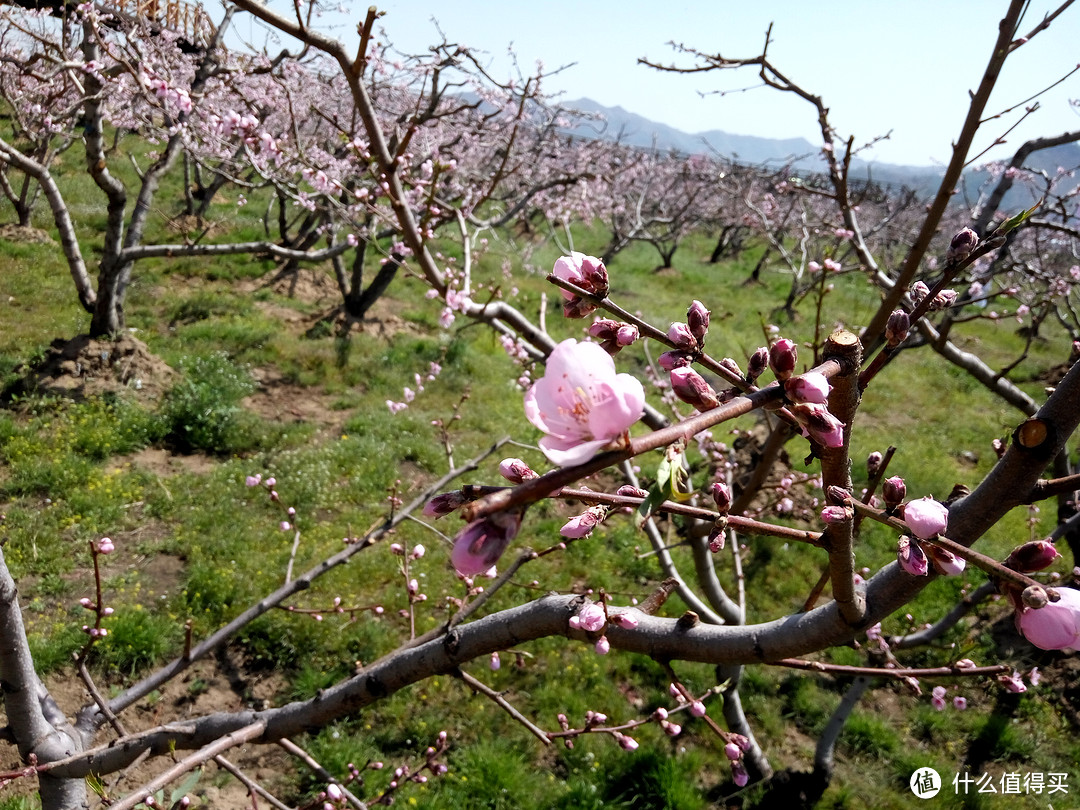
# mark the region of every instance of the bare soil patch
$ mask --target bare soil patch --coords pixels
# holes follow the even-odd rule
[[[298,423],[315,425],[318,430],[340,431],[350,412],[331,408],[331,398],[319,389],[287,382],[277,369],[270,367],[252,369],[251,374],[259,389],[241,401],[242,407],[267,420],[281,424]]]
[[[55,240],[46,232],[37,228],[9,223],[0,225],[0,239],[15,243],[28,244],[55,244]]]
[[[80,399],[109,392],[127,391],[143,401],[155,401],[170,387],[177,373],[149,351],[145,344],[130,335],[124,335],[115,341],[80,335],[70,340],[58,339],[54,341],[44,359],[30,368],[25,369],[19,389]]]

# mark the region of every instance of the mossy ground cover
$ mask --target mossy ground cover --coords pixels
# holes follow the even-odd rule
[[[517,369],[489,330],[459,322],[448,331],[437,328],[438,307],[413,278],[398,279],[383,306],[390,329],[361,328],[346,337],[310,329],[327,305],[288,297],[276,287],[242,288],[275,272],[266,261],[234,259],[139,264],[129,300],[129,321],[152,351],[180,373],[160,402],[119,393],[83,401],[23,393],[0,409],[0,496],[6,561],[19,581],[37,666],[51,679],[70,679],[70,655],[84,644],[82,597],[93,593],[88,543],[108,534],[119,548],[103,570],[110,635],[93,650],[93,672],[106,688],[119,688],[182,650],[186,621],[198,640],[282,583],[295,535],[280,528],[282,505],[295,507],[300,540],[293,565],[301,572],[381,520],[396,497],[407,501],[447,470],[449,449],[458,463],[483,453],[504,436],[516,442],[484,460],[473,482],[497,482],[497,461],[512,454],[544,469],[535,431],[523,419]],[[634,733],[642,747],[628,754],[607,738],[580,738],[572,749],[542,746],[502,711],[449,675],[410,688],[303,741],[329,769],[342,775],[348,762],[416,760],[441,729],[450,732],[449,775],[406,790],[402,800],[415,807],[695,808],[713,806],[731,787],[721,745],[702,722],[685,717],[683,734],[672,740],[651,724]],[[1042,687],[1005,699],[993,684],[949,681],[950,693],[967,696],[969,709],[934,712],[927,699],[886,684],[874,690],[852,717],[840,741],[836,776],[820,807],[919,807],[905,786],[913,768],[933,763],[948,779],[970,759],[988,773],[1073,771],[1079,750],[1060,706],[1069,675],[1054,656],[1025,659],[1048,673]],[[273,670],[283,678],[273,702],[309,696],[407,639],[410,623],[402,562],[383,542],[318,581],[287,610],[272,611],[241,631],[232,648],[250,672]],[[822,309],[831,318],[817,325],[812,305],[792,321],[777,311],[791,278],[775,270],[746,285],[761,248],[720,265],[707,264],[710,236],[701,233],[677,251],[673,268],[657,271],[655,253],[641,245],[622,252],[610,266],[613,299],[661,326],[682,318],[691,299],[700,298],[714,311],[709,351],[744,362],[774,323],[809,351],[839,320],[852,327],[866,320],[876,303],[856,274],[837,277]],[[866,393],[853,458],[897,444],[892,470],[906,477],[910,494],[945,497],[956,482],[973,486],[993,464],[992,439],[1009,435],[1020,415],[925,350],[901,354]],[[561,711],[577,723],[589,709],[629,722],[668,702],[666,673],[653,662],[550,638],[503,654],[498,672],[478,661],[468,669],[547,728]],[[56,337],[72,337],[87,326],[54,245],[0,245],[0,369],[7,384]],[[619,603],[647,597],[661,577],[629,520],[614,519],[587,540],[528,566],[489,605],[494,611],[545,592],[605,589]],[[815,740],[847,687],[843,679],[759,667],[746,672],[741,693],[773,767],[809,770]],[[751,621],[774,618],[799,608],[825,562],[818,551],[764,538],[748,543],[744,560]],[[503,295],[530,314],[543,306],[552,335],[580,337],[581,324],[561,318],[559,295],[542,278],[559,250],[542,244],[521,263],[519,246],[497,239],[474,269],[474,284]],[[429,598],[414,608],[416,633],[438,626],[464,591],[446,561],[457,517],[428,526],[406,522],[392,541],[430,550],[409,569]],[[934,646],[904,659],[923,664],[995,659],[1008,618],[1007,608],[991,602]],[[934,619],[983,580],[974,572],[938,581],[884,630],[901,634]],[[1049,528],[1052,516],[1018,511],[993,528],[980,547],[996,556]],[[552,501],[531,509],[518,544],[550,547],[573,505]],[[1014,322],[973,328],[969,339],[992,363],[1005,364],[1024,345]],[[879,526],[864,523],[857,563],[873,570],[893,558],[896,538]],[[1026,390],[1040,394],[1039,370],[1061,359],[1050,339],[1036,342],[1023,366]],[[386,407],[435,362],[443,369],[405,411],[392,415]],[[88,245],[101,221],[89,187],[75,209]],[[698,693],[717,683],[712,668],[682,664],[678,674]],[[970,807],[1041,806],[1033,797],[970,796]],[[221,228],[256,230],[252,215],[222,202]],[[296,770],[278,786],[297,801],[320,786]],[[650,358],[636,345],[619,355],[620,370],[643,373]],[[254,473],[276,477],[281,505],[244,481]],[[599,250],[603,233],[575,230],[575,249]],[[750,416],[714,433],[730,442],[755,424]],[[826,654],[834,662],[858,663],[858,653],[844,648]],[[392,768],[365,776],[373,790],[390,782]],[[792,469],[801,473],[803,449],[792,445]],[[663,610],[677,616],[683,607],[674,599]],[[299,314],[287,323],[275,315],[285,309]],[[762,798],[758,787],[743,794],[751,803]],[[857,462],[856,486],[867,479]],[[252,395],[267,397],[256,412]]]

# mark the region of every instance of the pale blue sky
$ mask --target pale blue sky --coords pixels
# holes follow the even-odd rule
[[[512,45],[524,71],[541,59],[547,69],[577,63],[551,78],[545,88],[568,99],[586,96],[606,105],[621,107],[689,132],[721,129],[733,133],[777,137],[803,136],[819,144],[815,110],[804,101],[766,89],[701,96],[711,91],[740,89],[760,83],[752,71],[690,75],[665,74],[637,64],[638,56],[665,63],[679,58],[667,44],[671,40],[727,56],[748,57],[759,53],[768,23],[774,22],[770,57],[779,70],[825,100],[840,136],[866,141],[892,130],[892,137],[866,156],[888,162],[921,165],[944,162],[966,110],[968,90],[978,86],[1006,0],[779,0],[751,2],[720,0],[645,2],[638,0],[536,0],[526,3],[485,0],[385,0],[375,5],[386,13],[380,22],[391,42],[404,51],[418,52],[437,39],[435,18],[449,39],[482,51],[496,76],[510,76],[507,48]],[[1051,27],[1010,58],[988,112],[992,114],[1021,101],[1056,80],[1080,62],[1080,8],[1070,8]],[[1068,101],[1080,97],[1080,72],[1040,100],[1043,108],[1008,137],[1008,144],[992,154],[1003,158],[1028,138],[1080,128],[1080,116]],[[324,15],[323,24],[348,42],[368,4],[344,4],[356,13]],[[1028,32],[1056,2],[1034,0],[1021,31]],[[988,125],[978,146],[987,146],[1016,120],[1014,115]]]

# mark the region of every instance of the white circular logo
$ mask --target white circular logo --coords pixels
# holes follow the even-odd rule
[[[916,770],[911,776],[909,782],[910,788],[913,794],[922,799],[927,799],[936,796],[940,790],[942,785],[940,777],[936,770],[927,767]]]

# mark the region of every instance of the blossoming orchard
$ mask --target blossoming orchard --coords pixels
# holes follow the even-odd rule
[[[1012,161],[972,172],[982,141],[1003,141],[1010,121],[1036,114],[1039,91],[1075,76],[1033,76],[1033,97],[1019,106],[990,97],[999,74],[1076,10],[1007,1],[978,86],[958,89],[960,127],[935,192],[889,188],[858,176],[852,161],[864,143],[832,126],[828,105],[763,47],[746,57],[680,46],[672,63],[646,63],[678,82],[733,70],[800,101],[820,127],[819,172],[744,164],[714,155],[678,155],[570,133],[585,118],[545,95],[543,70],[500,80],[468,46],[442,41],[420,56],[393,50],[394,15],[356,18],[359,45],[347,46],[320,31],[318,7],[231,0],[199,43],[164,22],[93,3],[0,11],[0,188],[20,227],[46,225],[69,316],[59,320],[107,343],[90,359],[108,368],[133,334],[189,372],[141,422],[127,455],[27,386],[7,386],[0,430],[0,499],[6,534],[0,550],[0,671],[7,719],[0,807],[173,807],[363,808],[403,800],[423,806],[630,806],[814,806],[831,790],[859,791],[844,761],[872,752],[893,769],[878,785],[904,798],[935,786],[956,796],[980,780],[1068,807],[1076,789],[1074,649],[1080,648],[1078,426],[1080,422],[1080,213],[1075,165],[1032,169],[1032,157],[1064,146],[1080,165],[1079,131],[1023,143]],[[239,444],[236,414],[266,391],[234,376],[306,317],[303,339],[258,374],[289,392],[273,406],[280,445]],[[160,470],[124,478],[143,448],[210,457],[207,487]],[[305,271],[327,282],[318,314],[279,302],[251,339],[250,313]],[[285,680],[262,698],[251,689],[211,706],[198,702],[210,679],[236,677],[239,659]],[[321,434],[302,431],[316,374],[340,374],[332,409],[356,411]],[[25,473],[34,448],[75,434],[72,461]],[[139,571],[173,554],[174,595],[143,592]],[[1010,749],[1002,729],[1021,718],[1060,738]],[[268,32],[265,52],[229,43],[240,17]],[[130,374],[100,405],[115,423],[128,395],[143,385]],[[46,673],[41,650],[69,629],[78,642]],[[894,711],[920,737],[897,743],[882,706]],[[531,763],[512,785],[498,746]],[[275,767],[231,762],[248,751],[277,752]],[[2,369],[9,379],[34,366],[33,347]],[[182,283],[195,290],[168,310],[151,308]],[[390,338],[365,330],[379,317],[404,325]],[[53,600],[69,601],[50,628],[36,618]],[[129,628],[149,612],[162,622],[136,638]],[[500,719],[498,732],[473,723],[483,710]],[[952,727],[972,748],[937,743]],[[220,560],[213,547],[248,538]],[[92,512],[117,487],[116,508]]]

